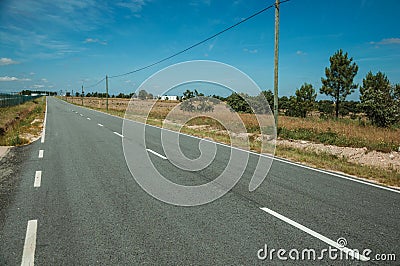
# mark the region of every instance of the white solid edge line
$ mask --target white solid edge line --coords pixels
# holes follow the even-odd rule
[[[39,150],[39,153],[38,158],[43,158],[44,152],[44,150]]]
[[[164,128],[159,127],[152,125],[142,123],[134,120],[124,119],[125,120],[130,121],[152,127],[183,135],[197,139],[213,143],[233,149],[240,151],[249,153],[254,155],[268,158],[285,163],[300,167],[311,170],[326,174],[344,179],[363,184],[382,189],[397,193],[400,193],[400,190],[395,189],[376,184],[357,179],[353,177],[338,174],[323,170],[322,169],[314,168],[301,164],[293,162],[279,158],[270,155],[257,153],[252,151],[245,150],[240,148],[217,142],[207,139],[199,138],[201,137],[194,136],[179,132]]]
[[[101,127],[103,127],[103,125],[99,123],[97,124]]]
[[[314,237],[326,243],[331,246],[336,248],[347,254],[355,259],[363,261],[368,261],[370,260],[366,257],[358,253],[358,255],[354,254],[353,250],[346,247],[344,247],[340,246],[337,242],[330,239],[304,226],[278,213],[272,210],[265,207],[261,207],[260,209],[287,223]]]
[[[400,190],[376,184],[361,180],[362,179],[357,179],[353,177],[338,174],[326,171],[321,169],[315,168],[310,167],[305,165],[300,164],[285,160],[278,158],[274,158],[274,160],[275,160],[289,164],[302,167],[306,169],[313,170],[322,173],[331,175],[337,177],[355,182],[362,184],[367,185],[378,188],[397,193],[400,193]]]
[[[326,174],[340,178],[355,182],[366,185],[400,194],[400,190],[369,182],[363,181],[363,180],[341,174],[338,174],[324,170],[307,166],[302,164],[293,162],[274,156],[264,154],[260,154],[255,152],[246,150],[232,146],[222,143],[217,142],[207,139],[205,139],[183,133],[152,125],[151,125],[136,121],[120,117],[110,114],[97,110],[91,109],[86,107],[82,107],[88,110],[93,111],[114,117],[120,119],[130,121],[136,123],[142,124],[147,126],[164,130],[172,132],[201,140],[207,141],[213,143],[230,148],[249,153],[255,155],[270,158],[277,161],[289,164],[311,170]],[[73,105],[71,103],[67,102],[66,103]],[[81,107],[83,106],[78,106]]]
[[[45,132],[46,128],[47,114],[47,110],[48,106],[47,95],[46,98],[46,102],[45,115],[43,125],[43,129],[41,139],[41,143],[44,143],[45,141]]]
[[[37,225],[37,220],[29,220],[27,226],[26,234],[22,257],[21,266],[33,266],[34,264],[34,258],[36,245]]]
[[[145,149],[149,152],[152,153],[157,156],[165,160],[168,158],[150,149]]]
[[[164,130],[178,134],[184,135],[193,138],[214,143],[218,145],[223,146],[240,151],[249,153],[254,155],[268,158],[285,163],[304,168],[333,176],[348,180],[362,184],[367,185],[381,189],[382,189],[400,194],[400,190],[395,189],[372,183],[368,182],[348,176],[338,174],[323,170],[322,169],[314,168],[301,164],[282,159],[277,157],[265,154],[262,154],[251,151],[246,150],[232,146],[226,144],[213,141],[208,139],[204,139],[199,137],[190,135],[183,133],[160,127],[152,125],[146,124],[136,121],[128,119],[122,118],[125,120],[159,129]]]
[[[35,187],[40,187],[41,183],[41,181],[42,171],[36,171],[35,175],[34,186]]]
[[[121,138],[125,137],[123,135],[119,133],[114,131],[113,133],[121,137]]]

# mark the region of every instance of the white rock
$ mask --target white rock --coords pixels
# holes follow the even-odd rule
[[[389,157],[392,161],[395,157],[393,154],[390,154]]]
[[[308,142],[303,140],[299,142],[302,144],[307,144]]]

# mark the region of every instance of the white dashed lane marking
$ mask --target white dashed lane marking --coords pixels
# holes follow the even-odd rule
[[[117,132],[112,132],[115,134],[123,138],[123,135]]]
[[[274,211],[270,209],[263,207],[265,208],[259,208],[262,210],[285,222],[314,237],[322,241],[331,246],[340,250],[355,259],[363,261],[368,261],[368,258],[363,255],[359,254],[355,254],[352,250],[346,247],[340,246],[337,242],[330,239],[312,230],[307,227],[300,224]]]
[[[35,175],[34,186],[35,187],[40,187],[41,183],[41,181],[42,171],[36,171]]]
[[[37,220],[29,220],[28,223],[27,227],[25,240],[21,264],[23,266],[28,266],[34,265],[34,258],[36,245],[37,225]]]
[[[165,160],[168,158],[150,149],[146,149],[147,151]]]

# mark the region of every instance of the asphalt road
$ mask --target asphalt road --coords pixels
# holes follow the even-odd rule
[[[48,107],[44,142],[39,140],[23,149],[25,160],[17,165],[19,182],[9,206],[1,209],[5,218],[0,234],[0,265],[11,265],[30,264],[34,258],[34,265],[240,265],[294,264],[337,265],[350,264],[359,265],[361,261],[331,260],[325,252],[323,260],[279,260],[277,251],[284,248],[287,252],[280,257],[289,257],[290,250],[315,249],[318,257],[323,249],[334,248],[338,238],[346,238],[348,249],[373,250],[368,256],[371,260],[363,264],[400,264],[400,222],[399,191],[359,182],[347,177],[304,167],[282,160],[274,160],[271,169],[263,183],[254,192],[249,192],[249,183],[259,158],[253,154],[246,154],[249,158],[243,177],[227,194],[208,204],[192,207],[181,207],[168,204],[153,198],[142,189],[132,176],[125,161],[122,144],[122,119],[84,108],[75,106],[48,96]],[[222,173],[233,150],[228,147],[217,145],[216,159],[211,165],[200,171],[184,171],[165,158],[160,138],[161,130],[155,127],[147,127],[145,137],[146,148],[142,145],[143,141],[132,136],[125,136],[135,148],[131,153],[135,161],[134,168],[142,174],[146,172],[144,157],[139,155],[146,153],[158,170],[170,180],[183,185],[195,185],[208,183]],[[199,156],[199,139],[181,135],[179,140],[185,155],[191,158]],[[397,261],[385,262],[373,261],[375,254],[395,254]],[[273,258],[260,259],[265,253],[258,251],[267,245],[269,253],[274,248]]]

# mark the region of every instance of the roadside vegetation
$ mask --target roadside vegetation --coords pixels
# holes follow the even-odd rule
[[[10,107],[6,107],[0,108],[0,146],[16,146],[30,143],[34,139],[40,136],[43,122],[46,102],[45,97],[41,97],[34,100],[23,103],[23,104]]]
[[[400,172],[393,169],[384,169],[376,167],[361,165],[349,162],[345,159],[328,153],[319,153],[283,146],[277,146],[276,152],[276,156],[289,159],[310,166],[333,171],[340,172],[369,180],[370,181],[391,186],[400,187]]]

